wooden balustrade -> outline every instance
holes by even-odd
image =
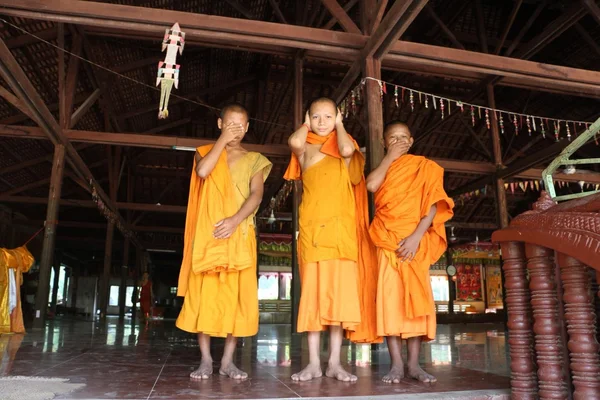
[[[494,242],[500,243],[502,250],[511,363],[511,382],[512,398],[516,400],[553,399],[600,400],[600,339],[598,326],[600,306],[600,194],[590,196],[557,205],[544,191],[533,210],[516,217],[509,227],[495,232],[492,238]]]

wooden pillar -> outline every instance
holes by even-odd
[[[502,269],[506,277],[505,285],[506,295],[506,306],[508,317],[507,327],[509,331],[508,342],[510,347],[511,389],[511,400],[536,400],[538,396],[538,387],[533,348],[534,342],[532,327],[531,299],[526,274],[526,262],[524,244],[514,242],[506,242],[501,244],[504,261]]]
[[[447,274],[448,280],[449,291],[448,312],[450,314],[454,314],[454,302],[456,294],[456,289],[455,283],[453,279],[454,278]],[[447,263],[446,267],[453,265],[453,261],[451,252],[449,246],[446,251],[446,257]]]
[[[139,271],[141,267],[142,261],[142,248],[136,248],[136,261],[134,266],[133,283],[133,294],[134,298],[132,302],[133,304],[132,309],[132,313],[131,322],[133,326],[136,323],[137,313],[137,300],[140,295],[138,286],[139,276]]]
[[[129,253],[131,241],[127,238],[125,238],[125,243],[121,273],[121,280],[119,298],[119,321],[121,322],[124,320],[126,304],[126,296],[127,280],[129,272]],[[131,172],[128,167],[127,172],[127,202],[133,202],[133,191],[134,187]],[[126,212],[128,226],[131,225],[132,214],[130,210]]]
[[[564,291],[565,315],[569,337],[568,346],[570,353],[570,363],[573,385],[575,389],[573,396],[573,400],[600,400],[600,347],[596,337],[596,325],[597,321],[594,304],[594,299],[591,290],[591,279],[587,266],[573,258],[558,252],[558,263],[560,267]]]
[[[534,324],[533,329],[535,336],[535,349],[539,387],[539,395],[541,399],[564,399],[568,397],[568,391],[567,372],[563,368],[567,360],[564,357],[561,323],[559,316],[559,303],[554,276],[554,251],[537,245],[526,244],[527,267],[530,279],[529,283]]]
[[[100,319],[104,320],[106,317],[108,302],[110,283],[110,276],[112,261],[112,252],[114,236],[114,222],[109,221],[106,232],[105,250],[104,255],[103,273],[101,279],[99,299]]]
[[[366,135],[367,139],[366,143],[367,159],[367,164],[366,168],[368,172],[372,171],[382,161],[384,154],[383,127],[383,112],[380,86],[378,82],[371,80],[367,80],[365,84],[366,87],[365,100],[367,115],[367,123],[368,131]],[[369,56],[364,62],[363,69],[363,76],[381,79],[381,62]],[[375,210],[373,194],[369,193],[369,215],[372,220]]]
[[[494,179],[497,210],[497,216],[499,227],[502,229],[509,225],[508,207],[507,204],[506,192],[503,179]],[[493,150],[494,162],[497,169],[503,168],[502,159],[502,151],[498,123],[496,113],[492,111],[491,116],[491,129]],[[494,88],[492,84],[487,84],[487,94],[489,107],[495,110],[496,106],[494,92]]]
[[[42,251],[40,262],[40,268],[35,305],[35,316],[33,324],[33,329],[43,329],[48,303],[50,269],[52,265],[55,248],[56,228],[62,184],[62,180],[64,171],[65,149],[63,145],[57,144],[55,146],[48,201]]]
[[[124,248],[123,253],[123,257],[121,269],[121,277],[119,295],[119,320],[120,322],[124,321],[126,298],[127,280],[129,268],[129,256],[130,240],[127,238],[125,238]]]
[[[59,284],[60,266],[61,261],[59,255],[55,253],[54,260],[54,266],[53,264],[54,275],[52,291],[51,308],[51,312],[56,315],[57,304],[58,288]]]
[[[291,325],[292,333],[297,332],[297,321],[301,290],[299,268],[298,253],[297,248],[298,244],[297,240],[299,231],[299,206],[301,201],[302,191],[302,185],[301,181],[293,181],[292,202],[292,279],[291,298],[292,302]],[[295,58],[294,69],[294,129],[297,129],[303,122],[305,112],[303,104],[303,59],[298,53]]]
[[[368,128],[367,137],[367,169],[370,171],[379,165],[384,155],[383,126],[383,113],[381,95],[381,90],[378,82],[371,80],[367,80],[365,84],[366,86],[366,93],[365,97],[367,113],[367,124]],[[381,79],[381,62],[373,58],[369,57],[364,61],[363,76]]]

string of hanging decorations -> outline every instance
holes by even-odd
[[[91,192],[92,194],[92,199],[101,213],[108,221],[113,223],[117,228],[125,237],[130,239],[135,236],[134,232],[126,227],[121,223],[120,219],[104,202],[100,197],[96,188],[90,179]]]
[[[439,110],[440,118],[444,119],[456,111],[470,114],[471,122],[474,127],[477,120],[485,119],[487,129],[490,130],[494,115],[501,133],[505,135],[508,125],[514,126],[515,135],[519,135],[520,132],[526,130],[531,137],[532,132],[541,133],[544,138],[548,135],[553,135],[557,142],[566,134],[566,138],[570,141],[573,136],[584,131],[592,124],[588,121],[566,120],[496,109],[469,103],[437,95],[370,77],[366,77],[356,86],[340,104],[340,108],[344,116],[348,117],[350,113],[356,114],[358,107],[364,98],[364,89],[367,79],[379,83],[381,102],[387,94],[393,94],[395,107],[399,108],[401,104],[408,102],[412,113],[414,110],[417,102],[427,108],[433,107],[434,110]],[[598,145],[597,135],[594,142]]]
[[[508,183],[504,183],[505,190],[509,191],[513,194],[520,189],[524,193],[530,191],[539,192],[544,189],[544,184],[543,180],[529,180],[525,181],[516,181]],[[490,186],[486,185],[483,188],[464,193],[454,198],[455,202],[461,205],[473,198],[482,195],[486,195],[488,190],[492,190]],[[583,181],[577,181],[578,184],[582,192],[587,189],[588,190],[594,189],[599,191],[600,187],[600,184],[596,184]],[[554,185],[560,188],[568,187],[571,182],[559,180],[554,180]]]
[[[262,213],[262,216],[268,217],[272,213],[276,212],[282,208],[293,189],[293,181],[285,181],[283,185],[274,197],[270,200],[269,204]]]

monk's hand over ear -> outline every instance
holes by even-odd
[[[231,217],[223,219],[215,224],[215,229],[212,235],[217,239],[225,239],[230,237],[233,233],[239,224],[239,223],[235,217]]]
[[[396,252],[397,257],[403,261],[407,261],[409,262],[413,260],[418,250],[419,244],[421,239],[418,235],[412,234],[406,238],[399,242],[399,246]]]
[[[244,132],[244,128],[242,125],[238,124],[230,123],[230,124],[224,127],[221,134],[226,143],[229,143],[238,139],[243,136]]]
[[[336,119],[335,121],[336,127],[341,126],[343,126],[343,115],[340,109],[338,107],[337,110]]]
[[[403,155],[405,155],[410,147],[410,144],[406,142],[401,142],[397,141],[390,145],[388,149],[387,156],[391,158],[394,161]]]

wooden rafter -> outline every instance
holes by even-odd
[[[116,146],[125,146],[162,149],[171,149],[175,147],[183,149],[193,149],[208,144],[214,143],[214,140],[172,136],[148,135],[129,133],[112,133],[89,131],[65,130],[64,134],[70,141],[75,142],[102,144],[108,144]],[[488,175],[494,173],[496,169],[493,164],[484,162],[474,162],[432,158],[448,172],[466,173],[478,175]],[[0,126],[0,137],[11,137],[33,139],[48,139],[38,127],[14,126]],[[269,157],[278,157],[287,162],[290,153],[287,145],[270,145],[244,144],[248,150],[259,152]],[[542,171],[537,169],[520,168],[517,177],[529,177]],[[570,178],[566,175],[560,179],[567,181],[577,181],[577,177]],[[553,153],[541,158],[546,161]]]
[[[226,4],[227,3],[232,7],[239,12],[244,16],[249,19],[254,19],[255,17],[251,11],[245,6],[238,1],[236,0],[225,0]]]
[[[65,20],[74,23],[88,26],[87,31],[100,30],[103,35],[125,35],[125,30],[129,38],[136,33],[141,40],[154,40],[161,37],[160,31],[177,19],[180,24],[186,26],[186,42],[193,45],[218,45],[274,54],[290,55],[291,49],[306,49],[308,59],[330,59],[332,54],[336,54],[336,60],[347,63],[356,60],[369,38],[361,35],[273,23],[155,9],[74,0],[70,2],[34,0],[23,2],[15,2],[11,0],[0,0],[0,13],[29,18],[56,21]],[[582,96],[600,96],[600,90],[597,84],[600,73],[596,72],[531,62],[503,57],[402,41],[394,43],[389,53],[383,60],[383,67],[388,69],[424,72],[440,76],[452,75],[471,78],[485,74],[504,76],[503,85],[524,86],[545,91],[561,91]]]
[[[513,7],[504,30],[493,54],[499,55],[501,51],[504,46],[507,37],[514,23],[517,14],[524,0],[517,0]]]
[[[0,74],[14,92],[26,105],[29,109],[34,119],[38,124],[43,132],[55,144],[59,144],[63,146],[71,164],[73,165],[77,174],[86,181],[96,186],[98,195],[104,202],[109,209],[116,210],[115,206],[94,178],[88,167],[67,138],[61,128],[48,109],[43,101],[6,45],[3,40],[0,40]],[[117,212],[116,217],[120,219],[122,224],[126,223]],[[137,241],[133,240],[138,245]]]
[[[273,9],[274,13],[282,24],[287,24],[287,21],[282,12],[277,2],[277,0],[269,0],[269,2],[271,6]]]
[[[428,4],[424,7],[430,16],[436,23],[448,38],[454,45],[456,47],[460,49],[465,50],[465,48],[456,37],[454,33],[450,30],[448,26],[444,23],[431,6]]]
[[[336,17],[334,15],[324,26],[323,24],[322,29],[329,30],[335,26],[335,24],[339,22],[338,21]],[[343,12],[347,13],[357,4],[359,0],[350,0],[343,8]]]
[[[543,0],[545,1],[540,2],[532,14],[527,21],[521,28],[515,39],[514,39],[509,47],[503,55],[507,57],[511,55],[520,43],[523,38],[527,32],[538,18],[542,11],[546,8],[547,4],[547,0]]]
[[[515,57],[522,59],[528,59],[532,57],[544,48],[548,44],[559,36],[565,31],[570,28],[575,24],[586,14],[586,10],[578,3],[575,3],[550,24],[541,32],[529,41],[527,45],[515,53]]]
[[[596,3],[594,0],[581,0],[582,3],[592,16],[597,22],[599,25],[600,23],[600,8]]]
[[[336,18],[338,22],[346,32],[350,33],[361,34],[361,31],[344,10],[339,4],[337,0],[320,0],[323,4],[328,10],[332,15],[332,16]]]
[[[371,57],[378,59],[384,57],[391,47],[405,31],[416,17],[428,0],[407,0],[407,1],[396,1],[375,32],[369,38],[367,42],[360,52],[358,57],[351,67],[334,93],[333,97],[339,104],[351,87],[360,73],[363,61]]]

